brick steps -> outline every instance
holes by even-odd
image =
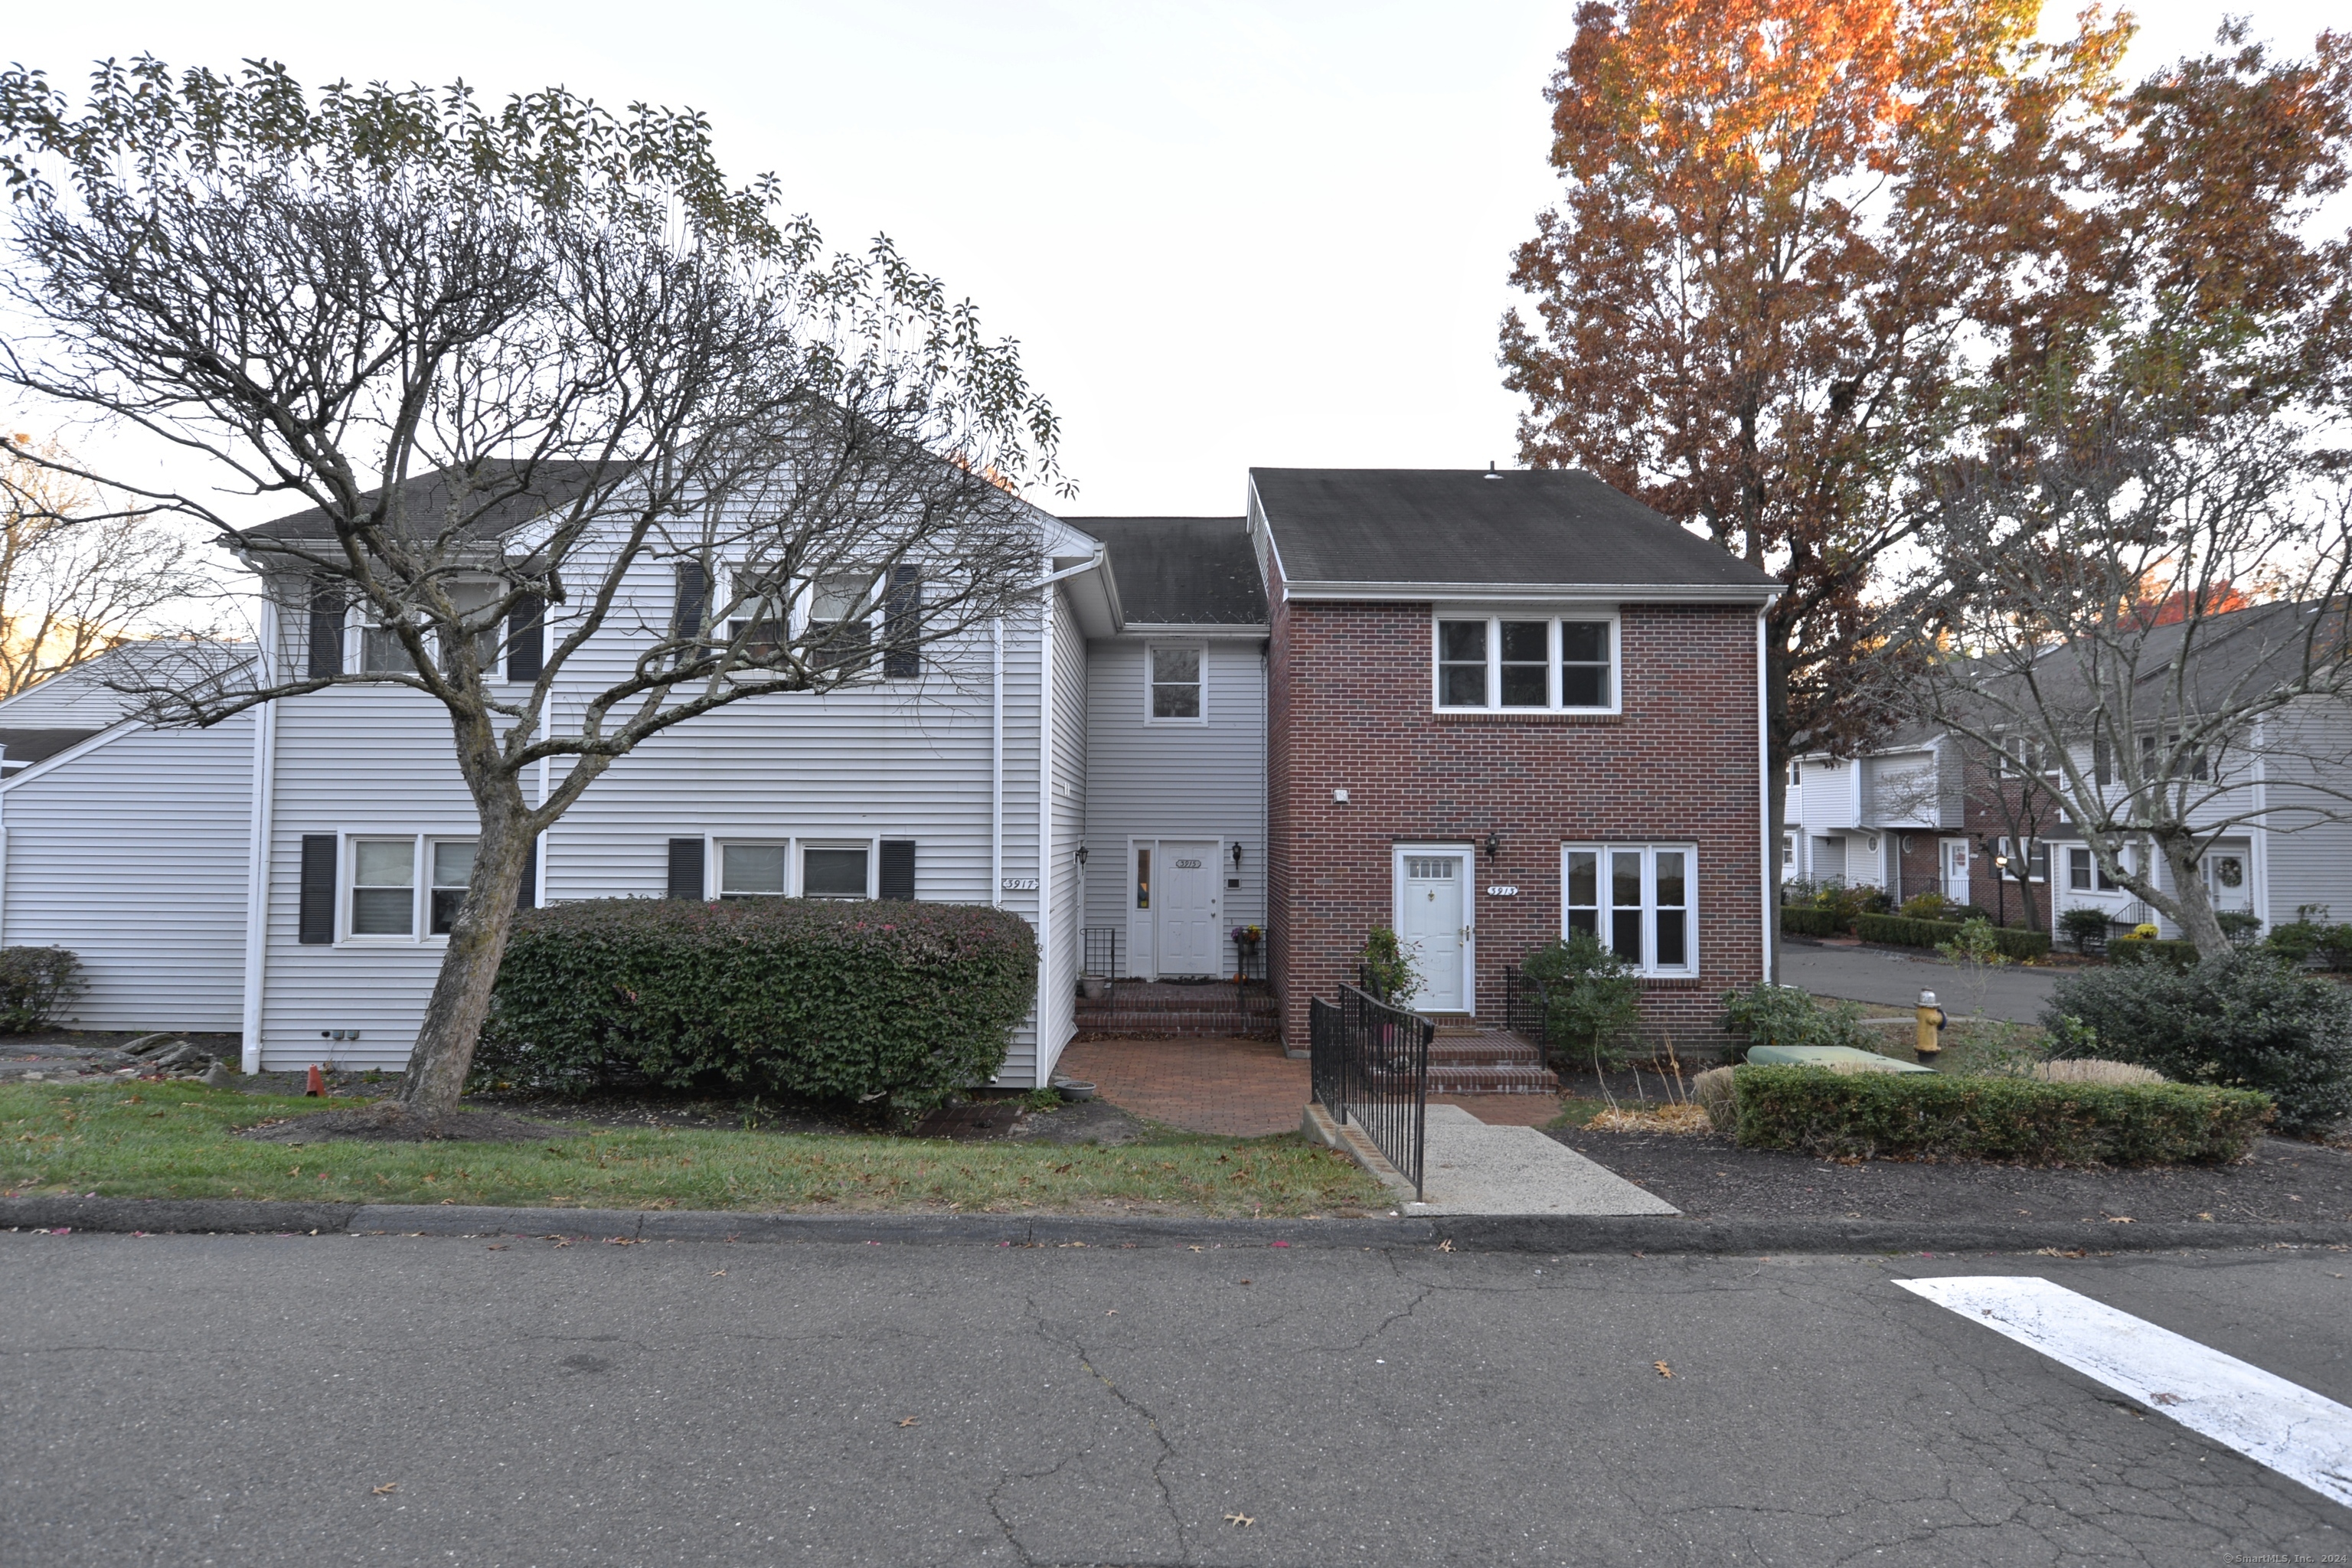
[[[1506,1031],[1475,1026],[1441,1025],[1430,1046],[1429,1093],[1450,1095],[1506,1094],[1558,1095],[1559,1087],[1556,1074],[1543,1066],[1537,1047]]]

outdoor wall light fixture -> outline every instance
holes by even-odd
[[[1237,841],[1232,846],[1231,856],[1234,868],[1238,870],[1243,864],[1244,857],[1244,847]]]
[[[1486,853],[1490,861],[1499,857],[1501,843],[1498,834],[1491,829],[1486,838],[1484,846]]]
[[[1077,863],[1082,867],[1086,865],[1088,858],[1087,848],[1082,845],[1076,849],[1075,858]]]

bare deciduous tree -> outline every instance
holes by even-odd
[[[1951,653],[1917,668],[1905,699],[1979,752],[2037,755],[2041,788],[2086,844],[2105,876],[2177,923],[2204,953],[2227,946],[2199,867],[2215,840],[2258,822],[2281,832],[2352,815],[2352,508],[2343,489],[2322,482],[2304,429],[2260,406],[2168,424],[2145,403],[2134,414],[2047,442],[2047,455],[1966,469],[1948,482],[1935,537],[1937,561],[1912,590]],[[2263,583],[2265,602],[2246,605],[2237,585]],[[2159,609],[2144,593],[2151,580],[2171,585]]]
[[[191,541],[146,511],[110,510],[94,486],[58,471],[72,459],[59,445],[13,432],[0,460],[0,698],[10,697],[108,651],[136,635],[197,628],[159,626],[157,615],[208,595],[216,584],[193,562]]]
[[[310,510],[241,533],[196,496],[131,489],[138,503],[208,521],[262,574],[280,634],[260,668],[201,650],[142,690],[152,718],[205,725],[260,704],[347,685],[403,686],[441,703],[481,828],[469,886],[416,1041],[401,1102],[421,1122],[455,1110],[489,1000],[530,844],[615,760],[655,734],[729,704],[854,680],[873,662],[954,654],[992,621],[1037,609],[1042,520],[1016,488],[1055,477],[1052,411],[1026,387],[1013,344],[984,339],[972,312],[879,242],[863,258],[827,253],[813,226],[776,216],[772,181],[730,187],[699,117],[637,107],[618,118],[557,89],[485,110],[466,92],[333,86],[313,96],[267,63],[232,79],[145,61],[101,68],[81,111],[36,73],[0,74],[0,163],[16,195],[8,295],[47,335],[8,347],[0,378],[56,403],[112,416],[201,455],[222,477]],[[554,767],[540,799],[524,786]]]

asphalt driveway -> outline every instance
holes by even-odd
[[[1888,949],[1864,947],[1832,947],[1784,939],[1780,959],[1781,983],[1800,986],[1818,995],[1895,1006],[1915,1006],[1923,989],[1935,991],[1940,1005],[1955,1017],[1981,1010],[1987,1016],[2033,1023],[2054,994],[2056,974],[2051,971],[2011,965],[1970,976],[1938,960]]]

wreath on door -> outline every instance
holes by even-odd
[[[2219,858],[2216,865],[2216,878],[2221,886],[2229,889],[2236,889],[2243,884],[2243,868],[2242,861],[2234,857]]]

